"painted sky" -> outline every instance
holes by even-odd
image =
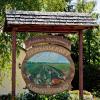
[[[43,52],[36,54],[27,61],[38,62],[43,62],[56,63],[69,63],[69,61],[63,56],[57,53],[51,52]]]

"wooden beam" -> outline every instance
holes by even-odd
[[[16,30],[14,28],[12,31],[12,100],[15,100],[16,92]]]
[[[72,26],[73,27],[69,26],[71,27],[65,26],[57,26],[59,25],[55,26],[51,26],[53,25],[47,26],[49,25],[42,25],[44,26],[40,25],[32,25],[28,26],[27,25],[23,26],[16,27],[18,28],[18,32],[40,32],[44,33],[42,32],[47,33],[64,33],[73,32],[77,32],[78,30]]]
[[[17,27],[18,28],[17,32],[43,32],[41,33],[45,32],[50,33],[51,32],[58,33],[62,33],[66,32],[64,33],[71,32],[76,32],[78,30],[84,30],[89,28],[91,27],[79,25],[29,25],[31,24],[27,25],[29,24],[25,25],[18,25],[14,24],[16,25],[9,25],[6,29],[8,30],[5,30],[9,32],[13,29],[11,28]]]
[[[76,30],[68,30],[70,29],[64,30],[49,30],[44,28],[42,29],[31,29],[33,30],[29,29],[18,29],[17,33],[18,32],[33,32],[46,33],[72,33],[70,32],[75,33],[78,31]]]
[[[80,99],[78,100],[83,100],[83,36],[82,31],[79,31],[79,97]]]

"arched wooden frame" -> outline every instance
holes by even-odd
[[[68,90],[71,84],[71,82],[74,76],[75,71],[74,64],[71,58],[70,53],[65,47],[64,48],[62,44],[62,47],[60,43],[60,46],[56,44],[52,43],[54,44],[42,45],[38,46],[34,46],[26,51],[26,56],[23,62],[21,70],[22,70],[22,75],[26,83],[28,89],[37,93],[42,94],[53,94],[61,92],[65,90]],[[70,61],[70,73],[68,77],[65,81],[66,82],[60,85],[62,86],[58,87],[56,86],[54,87],[39,86],[37,86],[30,81],[26,76],[24,69],[24,66],[27,60],[36,54],[41,52],[45,52],[46,51],[55,52],[61,55],[62,55]],[[43,44],[43,39],[42,42]]]
[[[25,41],[26,50],[27,49],[31,47],[29,46],[34,46],[36,43],[36,45],[40,43],[46,43],[58,45],[64,47],[69,50],[71,49],[71,45],[70,41],[66,40],[62,37],[60,36],[61,37],[57,36],[40,36],[42,37],[37,37],[31,38]]]

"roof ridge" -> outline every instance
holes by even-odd
[[[43,12],[37,11],[31,11],[17,10],[10,10],[5,12],[7,13],[5,14],[34,14],[47,15],[61,15],[65,14],[63,15],[76,16],[86,16],[91,17],[91,14],[87,13],[73,12],[59,12],[61,11],[57,12],[51,12],[41,11]]]

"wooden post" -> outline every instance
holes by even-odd
[[[79,31],[79,100],[83,100],[83,36],[82,31]]]
[[[13,29],[12,32],[12,100],[15,100],[16,92],[16,30]]]

